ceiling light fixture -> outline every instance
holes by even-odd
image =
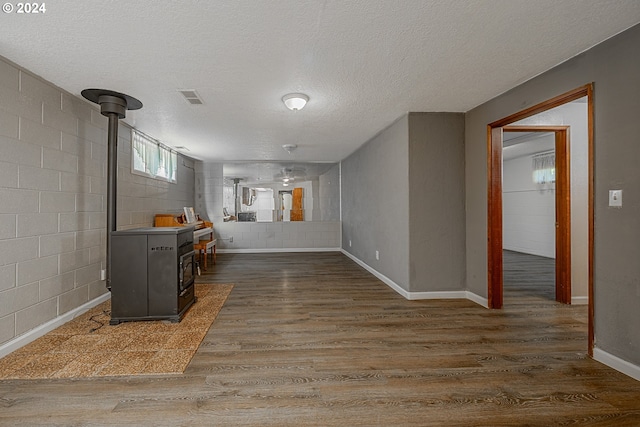
[[[295,144],[285,144],[281,146],[283,147],[282,148],[290,154],[297,149],[297,145]]]
[[[306,104],[309,100],[309,98],[307,95],[300,93],[291,93],[284,96],[282,100],[286,106],[288,108],[293,111],[297,111],[302,109]]]

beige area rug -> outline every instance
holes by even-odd
[[[183,373],[230,293],[234,285],[196,284],[197,301],[187,312],[181,322],[157,321],[126,322],[118,325],[109,325],[110,301],[106,301],[31,343],[0,359],[0,379],[32,379],[71,378],[166,374]]]

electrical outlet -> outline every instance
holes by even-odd
[[[375,252],[376,260],[379,260],[379,252],[377,249]]]

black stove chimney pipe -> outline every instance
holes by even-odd
[[[107,289],[111,290],[111,232],[116,230],[117,226],[116,221],[117,187],[117,144],[119,119],[126,117],[126,110],[136,110],[142,108],[142,103],[138,100],[128,95],[104,89],[85,89],[81,93],[84,98],[101,106],[101,114],[108,117],[108,145],[107,152],[108,156],[107,181],[107,237],[106,250],[107,254],[106,267],[106,283]]]

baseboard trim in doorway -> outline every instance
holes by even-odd
[[[488,299],[469,291],[466,291],[466,298],[474,302],[479,305],[483,306],[485,308],[489,308]]]
[[[588,297],[584,296],[580,297],[572,297],[571,300],[571,305],[588,305]]]
[[[614,369],[639,381],[640,381],[640,367],[620,358],[598,348],[593,348],[593,358],[597,361],[606,365]]]
[[[0,358],[1,358],[28,344],[69,321],[82,314],[101,303],[111,298],[111,292],[106,292],[98,297],[82,305],[59,316],[21,335],[0,346]]]
[[[408,292],[408,298],[406,299],[412,300],[435,299],[467,299],[466,291],[425,291],[421,292]]]
[[[341,252],[387,285],[403,297],[408,300],[441,299],[467,299],[480,305],[488,309],[488,300],[473,293],[468,291],[450,291],[416,292],[411,292],[406,290],[389,278],[376,270],[361,260],[343,249],[342,248]]]

